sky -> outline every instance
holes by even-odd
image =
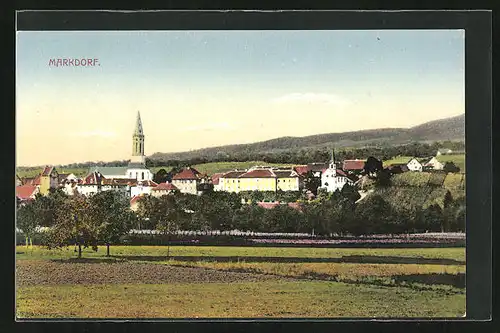
[[[261,31],[63,31],[58,32],[24,31],[16,32],[16,153],[18,166],[71,163],[75,162],[125,160],[130,158],[136,114],[140,111],[144,129],[146,156],[158,152],[176,152],[229,144],[249,143],[284,136],[301,136],[388,127],[410,127],[427,121],[459,115],[465,112],[465,51],[463,30],[409,30]],[[97,66],[50,66],[49,59],[84,58],[98,59]]]

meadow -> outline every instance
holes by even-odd
[[[465,160],[465,154],[452,154],[448,155],[441,155],[436,157],[439,162],[443,163],[448,162],[452,162],[457,166],[460,168],[460,172],[464,172],[466,171]],[[384,161],[383,162],[384,167],[389,165],[392,164],[402,163],[406,163],[413,157],[411,156],[399,156],[392,159]]]
[[[298,317],[461,317],[465,311],[465,248],[414,248],[410,249],[330,248],[310,248],[195,246],[171,246],[167,258],[167,246],[111,246],[111,257],[107,257],[103,246],[96,252],[89,249],[84,250],[84,259],[77,259],[73,247],[53,251],[39,246],[30,247],[18,246],[16,250],[17,314],[19,318],[191,318]]]

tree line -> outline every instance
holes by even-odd
[[[361,195],[351,186],[347,185],[341,190],[330,194],[320,190],[314,201],[298,197],[294,208],[282,203],[274,208],[264,208],[256,204],[263,198],[255,197],[248,193],[208,192],[199,196],[187,194],[173,194],[160,197],[144,196],[139,200],[137,212],[133,212],[130,208],[129,198],[122,194],[112,191],[104,191],[88,197],[79,195],[69,196],[58,190],[46,196],[39,196],[36,200],[19,206],[17,217],[17,227],[21,229],[27,238],[26,242],[35,235],[39,226],[50,227],[43,235],[43,243],[50,248],[55,248],[74,245],[81,258],[82,248],[89,247],[97,250],[99,245],[106,245],[109,256],[109,246],[120,242],[121,237],[125,235],[132,229],[153,229],[161,231],[162,235],[169,237],[179,230],[204,231],[208,234],[214,230],[221,231],[235,230],[257,232],[306,233],[328,237],[333,235],[342,236],[349,235],[396,234],[422,232],[448,232],[465,230],[465,198],[454,198],[449,191],[446,192],[441,205],[435,203],[425,206],[419,203],[409,204],[395,204],[388,198],[376,192],[359,201]]]

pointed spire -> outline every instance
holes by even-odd
[[[136,124],[134,132],[134,136],[140,136],[144,135],[143,131],[141,117],[140,118],[140,113],[138,110],[137,115],[137,117]]]

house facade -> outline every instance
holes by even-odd
[[[193,168],[189,167],[184,169],[180,172],[172,177],[172,184],[182,193],[194,194],[194,195],[198,194],[198,185],[204,180],[204,176],[200,172]]]
[[[157,183],[151,180],[143,180],[145,181],[141,181],[131,182],[130,189],[130,193],[131,197],[138,196],[146,195],[150,195],[151,194],[153,189],[155,189],[158,185]]]
[[[171,183],[161,183],[155,187],[151,189],[151,196],[158,197],[165,195],[173,194],[174,193],[179,192],[179,190],[176,186]]]
[[[408,161],[406,165],[407,165],[409,171],[420,172],[422,172],[423,168],[422,164],[415,158],[413,158]]]
[[[438,161],[436,157],[430,157],[432,158],[425,159],[421,161],[421,163],[423,167],[423,169],[440,170],[443,170],[444,164]]]
[[[280,191],[300,191],[300,178],[296,171],[292,170],[294,169],[281,170],[278,169],[273,171],[276,176],[276,190]]]
[[[46,166],[41,173],[39,179],[39,190],[42,195],[47,195],[51,189],[54,189],[58,188],[59,183],[58,178],[58,174],[55,168],[51,166]]]

